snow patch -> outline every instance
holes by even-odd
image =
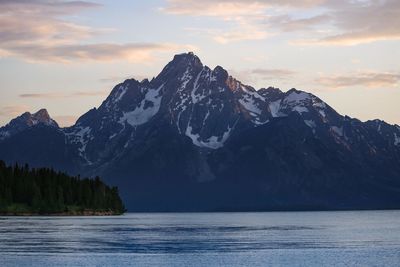
[[[272,102],[269,104],[269,108],[271,112],[272,117],[279,117],[279,112],[281,101],[282,100],[279,100]]]
[[[212,82],[216,82],[217,80],[217,76],[215,76],[213,72],[212,72],[210,76],[210,80],[208,81]]]
[[[0,132],[0,140],[2,140],[9,137],[10,135],[11,134],[7,131],[4,131]]]
[[[340,127],[340,128],[336,126],[331,126],[333,127],[330,127],[332,131],[336,134],[341,137],[345,136],[344,135],[343,127]]]
[[[309,112],[309,111],[306,107],[300,106],[297,106],[293,107],[292,111],[295,111],[299,113],[300,114]]]
[[[176,125],[179,132],[181,135],[181,131],[179,123],[180,123],[180,119],[182,114],[187,108],[187,106],[182,106],[182,109],[181,110],[178,114],[176,122]],[[182,105],[182,103],[180,104]]]
[[[241,95],[242,97],[238,101],[243,108],[248,111],[251,116],[253,117],[251,121],[256,125],[261,125],[266,123],[269,121],[262,120],[260,117],[261,113],[262,115],[262,110],[259,105],[260,101],[257,102],[257,100],[261,100],[262,103],[265,103],[265,98],[259,95],[258,93],[251,90],[245,86],[241,85],[240,84],[240,89],[241,87],[243,93]]]
[[[79,127],[74,131],[70,133],[65,133],[65,134],[70,141],[70,142],[78,145],[79,146],[78,151],[79,151],[79,155],[87,161],[87,163],[91,164],[91,162],[87,159],[86,154],[86,148],[89,141],[93,139],[93,137],[91,134],[92,129],[91,128],[87,126],[88,127]]]
[[[192,76],[189,68],[187,68],[185,72],[181,78],[180,79],[181,83],[182,81],[181,88],[181,89],[185,89],[188,83],[192,78]]]
[[[158,94],[164,85],[162,85],[157,89],[148,89],[148,90],[144,98],[141,102],[139,106],[132,111],[128,112],[124,112],[122,116],[119,121],[119,123],[123,124],[126,122],[132,126],[136,126],[144,124],[148,122],[151,118],[157,114],[160,108],[162,97]],[[145,107],[146,103],[146,102],[151,102],[153,105]]]
[[[115,103],[119,102],[126,93],[128,89],[128,87],[126,84],[125,86],[121,85],[118,90],[116,94],[115,94],[113,99],[113,103]]]
[[[326,104],[323,102],[315,102],[314,101],[313,106],[318,108],[325,109],[326,108]]]
[[[316,128],[316,123],[312,120],[304,120],[305,124],[311,128],[314,129]]]
[[[90,127],[86,127],[84,128],[83,128],[78,132],[74,135],[79,138],[78,139],[82,146],[79,149],[80,152],[83,153],[86,151],[86,147],[89,140],[88,136],[91,132],[91,128]]]
[[[109,141],[110,140],[114,138],[119,134],[116,133],[112,135],[109,137]]]
[[[202,74],[204,69],[203,68],[197,76],[194,83],[192,92],[191,93],[192,104],[195,104],[199,102],[208,96],[209,95],[197,95],[196,92],[199,87],[198,84],[200,78]]]
[[[398,135],[395,133],[394,133],[394,145],[396,146],[400,145],[400,136],[396,136]]]
[[[263,125],[269,123],[269,120],[264,121],[260,121],[260,120],[261,119],[257,118],[253,121],[252,121],[254,124],[259,125]]]
[[[253,117],[255,115],[260,115],[262,111],[256,105],[254,101],[251,97],[245,96],[244,99],[240,99],[239,102],[243,107],[251,113],[252,113]]]
[[[245,92],[248,95],[252,96],[253,98],[257,98],[264,102],[265,100],[265,98],[258,93],[258,92],[250,90],[250,89],[245,86],[241,84],[240,83],[240,87],[244,93]]]
[[[309,93],[301,92],[292,92],[290,95],[285,98],[285,102],[300,102],[306,100],[311,99],[311,95]]]
[[[308,108],[306,107],[308,103],[312,98],[312,97],[309,93],[301,92],[292,92],[287,96],[285,97],[281,103],[280,108],[282,110],[287,110],[287,109],[293,112],[296,112],[300,114],[309,112]]]
[[[211,110],[207,109],[207,112],[203,120],[202,127],[205,127],[205,124],[207,120],[210,115],[210,111]]]
[[[184,135],[188,136],[192,140],[193,144],[199,147],[201,147],[213,149],[217,149],[223,147],[224,144],[229,137],[231,132],[232,128],[228,127],[227,131],[223,133],[222,137],[214,136],[209,137],[209,138],[204,141],[199,140],[201,135],[192,133],[192,128],[189,124]]]

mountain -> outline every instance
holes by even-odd
[[[0,140],[3,140],[18,133],[22,132],[27,129],[33,126],[38,125],[43,125],[51,127],[58,128],[58,124],[52,119],[50,117],[46,109],[42,109],[37,112],[33,114],[27,112],[18,117],[14,119],[8,124],[0,129]]]
[[[38,112],[44,116],[24,114],[0,129],[0,158],[8,162],[27,162],[34,166],[50,166],[69,173],[93,176],[100,175],[110,184],[118,186],[129,211],[176,211],[344,209],[400,208],[400,127],[377,120],[364,122],[337,113],[333,108],[313,94],[293,89],[286,92],[270,87],[257,90],[231,77],[227,71],[219,66],[212,69],[204,65],[193,52],[175,56],[154,79],[139,81],[131,78],[114,87],[107,99],[97,108],[91,110],[79,118],[74,126],[60,129],[45,111]]]

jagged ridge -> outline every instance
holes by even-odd
[[[38,134],[36,144],[46,147],[49,139],[58,144],[46,152],[43,159],[34,161],[36,165],[53,165],[67,171],[109,177],[111,183],[126,185],[126,191],[136,186],[150,190],[171,190],[181,196],[168,186],[178,184],[193,194],[194,201],[200,207],[216,207],[211,198],[209,202],[200,205],[194,192],[225,191],[232,195],[239,194],[234,184],[249,188],[250,195],[261,190],[260,195],[266,201],[265,194],[283,193],[288,190],[304,190],[307,197],[299,198],[304,205],[329,205],[328,199],[340,193],[340,188],[363,188],[356,197],[359,205],[361,198],[372,194],[374,186],[379,187],[392,198],[397,195],[400,172],[400,127],[380,121],[369,121],[364,123],[356,119],[341,115],[315,95],[294,89],[284,92],[272,87],[257,90],[233,78],[220,65],[213,69],[204,65],[196,55],[189,53],[175,56],[155,79],[139,81],[130,79],[114,87],[111,93],[98,109],[94,109],[80,117],[74,126],[62,129],[43,111],[33,114],[26,113],[1,129],[0,156],[9,161],[19,161],[14,143],[31,139]],[[313,195],[313,187],[328,189],[326,198]],[[247,197],[240,205],[258,206]],[[44,132],[52,138],[43,139],[37,132]],[[280,205],[294,200],[286,196]],[[154,184],[157,180],[158,186],[147,188],[147,183]],[[231,202],[223,202],[218,205],[233,206]],[[161,209],[158,204],[148,205],[155,209]],[[122,195],[132,194],[123,190]],[[346,185],[345,179],[353,181]]]

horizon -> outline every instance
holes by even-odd
[[[268,0],[256,1],[205,1],[200,5],[194,1],[168,0],[134,3],[122,0],[118,6],[109,1],[49,1],[45,0],[21,1],[4,1],[0,3],[0,34],[0,82],[2,97],[0,101],[0,125],[5,125],[12,119],[28,111],[33,113],[42,108],[47,109],[51,117],[64,127],[73,125],[78,117],[94,107],[98,107],[117,83],[129,78],[141,79],[155,77],[173,56],[184,51],[193,51],[207,65],[212,68],[220,64],[236,79],[255,88],[277,87],[284,91],[294,88],[316,95],[340,113],[363,121],[379,119],[391,124],[400,124],[400,110],[398,104],[400,97],[400,53],[397,48],[400,43],[400,26],[395,12],[400,9],[400,3],[393,0],[381,1],[287,1],[280,3]],[[25,21],[18,21],[22,15]]]

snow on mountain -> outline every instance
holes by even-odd
[[[0,128],[0,140],[3,140],[15,134],[23,131],[31,127],[38,125],[42,125],[57,128],[59,127],[56,121],[53,120],[49,115],[46,109],[42,109],[33,114],[26,112],[18,117],[10,121],[10,123],[5,126]]]
[[[394,145],[396,146],[400,145],[400,135],[398,136],[395,132],[394,135]]]
[[[137,126],[143,124],[147,122],[155,115],[156,115],[160,108],[160,104],[161,102],[162,96],[160,96],[160,90],[162,89],[163,85],[156,89],[144,89],[147,91],[143,99],[140,103],[138,107],[131,111],[123,112],[123,116],[119,119],[119,123],[123,124],[126,122],[132,126]]]
[[[343,127],[332,126],[331,129],[337,136],[342,137],[344,136]]]
[[[10,132],[6,130],[0,130],[0,140],[1,140],[5,139],[10,136]]]
[[[53,166],[60,170],[89,176],[102,175],[112,183],[119,186],[129,206],[141,210],[197,210],[217,210],[222,207],[261,210],[270,208],[313,207],[343,208],[343,202],[350,207],[394,208],[387,204],[398,198],[400,165],[400,127],[378,120],[363,122],[337,113],[333,108],[313,94],[294,89],[285,92],[273,87],[256,89],[237,80],[219,65],[212,69],[202,63],[192,52],[175,56],[154,79],[141,81],[128,79],[114,87],[110,94],[98,108],[94,108],[80,117],[74,126],[60,129],[44,109],[34,114],[24,113],[0,129],[0,158],[10,162],[28,163],[34,166]],[[379,206],[370,206],[365,196],[378,200]],[[332,199],[341,199],[336,202],[332,205]]]
[[[315,128],[317,127],[316,123],[312,120],[304,120],[305,124],[311,128],[312,129],[313,129],[314,134],[315,132]]]
[[[164,68],[159,75],[150,81],[146,79],[140,82],[133,79],[129,79],[114,87],[111,93],[98,109],[94,109],[85,114],[78,120],[76,125],[62,130],[65,134],[67,142],[74,146],[85,163],[96,162],[98,158],[115,156],[115,153],[120,153],[139,137],[141,129],[155,125],[163,121],[167,122],[176,129],[177,134],[190,138],[194,146],[213,150],[221,148],[234,135],[248,128],[256,127],[270,123],[275,118],[282,118],[287,117],[292,113],[296,113],[302,117],[304,122],[312,131],[315,136],[327,133],[333,134],[336,141],[344,137],[346,118],[338,114],[322,100],[312,94],[294,89],[284,92],[276,88],[271,87],[258,90],[243,84],[228,74],[226,70],[219,66],[212,69],[202,63],[200,59],[192,53],[176,55]],[[0,130],[0,140],[4,139],[25,128],[40,124],[49,126],[58,127],[55,121],[50,118],[46,110],[41,110],[34,114],[26,113],[12,121]],[[395,145],[399,145],[400,134],[392,133]],[[381,134],[381,125],[377,130]],[[123,148],[119,147],[122,142]]]
[[[67,139],[71,144],[75,144],[78,148],[79,154],[86,162],[90,164],[91,163],[88,159],[86,155],[86,147],[89,141],[94,138],[91,134],[92,129],[89,127],[85,127],[80,126],[73,128],[73,131],[69,132],[66,131],[65,134],[67,138]]]
[[[232,128],[228,128],[228,130],[224,133],[223,133],[222,137],[214,136],[209,137],[209,138],[204,141],[200,141],[200,135],[198,134],[193,134],[192,132],[192,128],[189,124],[188,126],[185,133],[191,140],[192,140],[193,144],[199,147],[203,147],[213,149],[217,149],[223,147],[224,144],[229,137],[231,132]]]
[[[284,115],[282,114],[280,114],[279,111],[281,104],[282,100],[280,99],[270,103],[269,106],[269,107],[272,117],[280,117]]]

